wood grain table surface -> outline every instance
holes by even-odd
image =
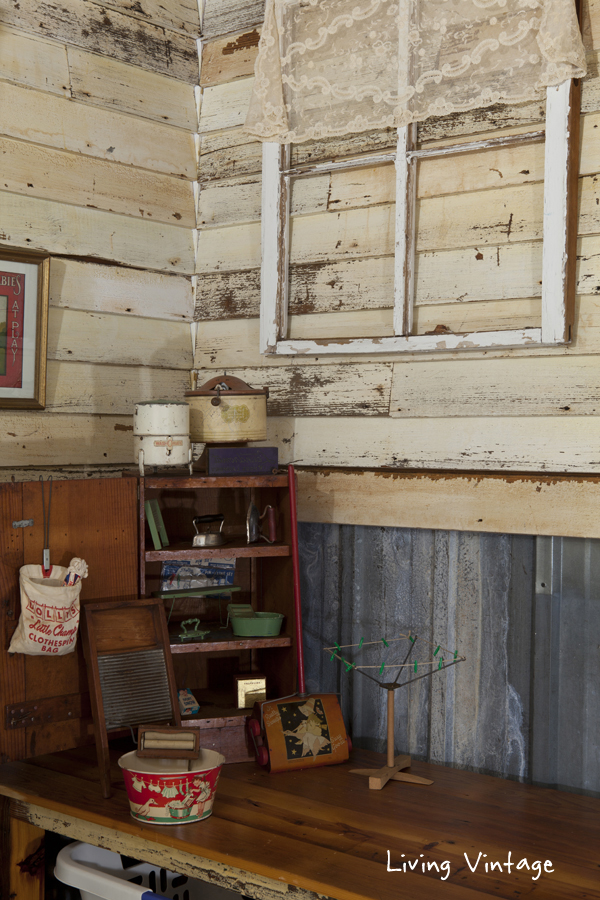
[[[115,749],[112,773],[113,797],[102,799],[93,747],[0,765],[0,794],[11,799],[11,815],[52,830],[137,856],[223,883],[256,897],[319,895],[344,900],[428,900],[535,897],[544,900],[600,898],[600,800],[415,761],[411,772],[435,780],[430,787],[390,781],[382,791],[369,791],[367,779],[349,773],[351,768],[381,764],[381,756],[354,750],[350,764],[272,775],[248,762],[223,767],[212,816],[202,822],[172,826],[147,826],[131,818]]]

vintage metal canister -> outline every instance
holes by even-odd
[[[158,466],[165,465],[180,466],[188,463],[190,446],[189,433],[189,405],[183,401],[158,400],[136,403],[134,414],[134,439],[135,459],[139,458],[139,451],[143,450],[143,464]]]
[[[190,406],[190,432],[192,441],[210,443],[255,441],[266,440],[267,435],[266,424],[268,388],[254,389],[238,378],[224,375],[213,378],[197,389],[185,392],[185,396]]]

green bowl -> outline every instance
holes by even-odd
[[[240,615],[230,612],[230,622],[234,635],[239,636],[254,637],[263,636],[276,636],[280,633],[284,617],[283,614],[271,612],[257,612],[252,615],[244,614]]]

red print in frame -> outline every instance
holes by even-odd
[[[23,349],[25,284],[26,274],[6,272],[0,270],[0,386],[11,388],[21,388],[23,381]]]
[[[44,409],[45,403],[48,312],[49,296],[50,257],[47,253],[16,249],[0,248],[0,408],[25,409]]]

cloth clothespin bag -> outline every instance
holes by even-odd
[[[75,650],[80,614],[80,595],[83,578],[87,577],[88,567],[84,560],[73,558],[69,567],[55,566],[45,570],[42,565],[25,565],[20,570],[21,615],[16,629],[13,635],[8,652],[32,655],[57,656],[65,655]]]

